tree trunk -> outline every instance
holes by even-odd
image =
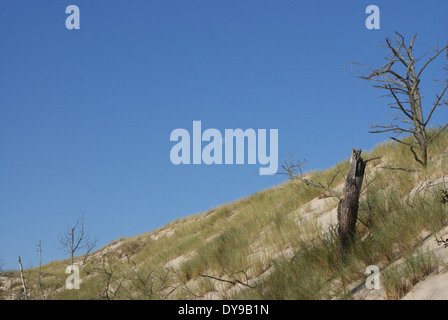
[[[338,231],[339,243],[338,254],[339,258],[344,258],[351,244],[354,240],[356,229],[356,225],[358,213],[359,201],[366,163],[361,156],[361,150],[352,149],[352,152],[348,171],[346,181],[343,192],[343,199],[340,200],[338,208],[338,224],[339,222]]]
[[[21,279],[24,293],[24,299],[27,300],[28,298],[27,288],[25,282],[23,273],[23,269],[21,259],[19,255],[18,260],[20,268]]]
[[[422,164],[425,168],[427,165],[427,142],[425,129],[423,128],[420,139],[420,155],[422,163]]]
[[[425,140],[425,143],[422,145],[421,150],[422,165],[426,168],[427,166],[427,145]]]

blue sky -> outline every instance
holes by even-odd
[[[308,170],[326,168],[348,157],[352,147],[369,149],[389,136],[368,134],[370,123],[387,122],[390,118],[386,100],[378,98],[381,93],[356,77],[348,63],[356,61],[379,67],[387,53],[379,44],[399,30],[408,38],[417,33],[416,51],[421,52],[448,41],[448,1],[369,1],[213,0],[116,1],[58,0],[2,0],[0,6],[0,257],[3,269],[17,268],[17,256],[21,256],[25,267],[36,266],[38,262],[37,243],[42,240],[44,262],[67,257],[58,247],[58,236],[84,212],[86,226],[99,241],[98,248],[122,236],[128,237],[155,229],[175,219],[207,210],[285,181],[285,176],[262,176],[258,174],[259,165],[173,165],[170,160],[170,132],[178,127],[192,131],[193,120],[201,120],[203,129],[279,129],[279,162],[292,152],[308,160]],[[381,11],[381,30],[367,30],[365,8],[371,4],[378,5]],[[72,4],[79,6],[81,17],[81,30],[67,30],[65,8]],[[441,58],[428,73],[428,79],[445,76],[440,70],[445,61]],[[447,119],[448,111],[440,110],[432,124],[439,124]],[[430,100],[438,88],[429,81],[425,93]]]

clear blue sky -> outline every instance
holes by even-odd
[[[203,128],[230,129],[279,129],[279,162],[293,152],[309,161],[307,169],[327,168],[348,157],[352,147],[369,149],[389,136],[368,134],[369,124],[390,120],[387,100],[377,98],[382,93],[355,77],[347,63],[354,61],[380,66],[387,51],[377,46],[397,30],[409,37],[418,32],[416,50],[420,52],[448,41],[448,1],[386,1],[212,0],[117,1],[113,0],[2,0],[0,6],[0,254],[4,269],[17,268],[17,255],[21,256],[25,267],[36,266],[38,262],[37,243],[42,240],[44,262],[67,257],[58,247],[58,236],[84,212],[88,229],[99,239],[98,248],[122,236],[128,237],[155,229],[177,218],[201,212],[285,181],[285,176],[262,176],[258,174],[259,165],[173,165],[170,160],[170,132],[178,127],[191,131],[193,120],[201,120]],[[381,30],[367,30],[365,9],[372,3],[381,8]],[[72,4],[78,5],[81,12],[81,30],[67,30],[65,8]],[[434,125],[446,121],[448,113],[442,110],[434,119]],[[436,88],[431,83],[426,92],[429,98]],[[428,76],[444,76],[436,68]]]

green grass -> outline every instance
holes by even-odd
[[[81,290],[65,290],[67,260],[53,262],[42,267],[42,286],[48,299],[198,299],[212,292],[223,298],[248,299],[352,299],[352,286],[365,280],[365,267],[374,264],[381,267],[382,283],[389,299],[399,299],[437,265],[437,260],[429,253],[420,251],[423,231],[435,235],[448,225],[447,205],[442,202],[441,186],[425,189],[412,196],[408,195],[422,180],[440,177],[446,171],[448,135],[445,131],[428,149],[432,159],[424,171],[405,146],[393,143],[384,143],[363,154],[364,159],[382,157],[382,159],[369,162],[365,184],[373,181],[363,193],[360,205],[357,239],[343,264],[337,260],[337,233],[335,228],[324,228],[317,220],[319,214],[312,211],[308,202],[327,193],[326,191],[290,181],[231,203],[225,204],[201,213],[178,219],[157,230],[130,238],[121,238],[110,244],[116,246],[114,250],[106,250],[109,246],[100,249],[95,256],[91,256],[81,271]],[[344,183],[343,174],[347,173],[348,161],[344,161],[331,168],[308,173],[312,181],[333,188]],[[21,298],[20,274],[16,272],[5,272],[1,275],[13,280],[11,287],[7,284],[0,292],[2,298],[9,298],[10,292],[14,292],[13,298]],[[27,269],[25,275],[31,298],[39,299],[37,268]],[[246,282],[248,278],[253,279],[253,288],[199,276],[208,275],[224,280]],[[415,171],[373,169],[381,161],[382,165],[405,168]],[[186,257],[177,268],[167,267],[167,263],[181,256]],[[325,212],[336,207],[338,202],[329,200]],[[109,281],[109,290],[105,290]]]
[[[402,298],[410,289],[434,270],[438,262],[438,260],[432,252],[425,252],[418,250],[415,254],[411,254],[407,256],[402,264],[390,267],[383,272],[381,276],[381,283],[385,290],[388,299],[395,300]]]

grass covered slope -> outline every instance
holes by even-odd
[[[307,186],[299,182],[290,181],[232,203],[222,205],[206,212],[179,219],[155,231],[130,238],[117,240],[93,253],[87,260],[80,273],[82,281],[80,290],[65,290],[66,270],[70,260],[52,262],[41,268],[41,293],[38,280],[38,268],[25,270],[24,275],[30,298],[62,299],[361,299],[365,298],[386,299],[399,299],[412,292],[413,288],[429,275],[441,272],[448,261],[448,249],[436,241],[446,237],[448,222],[448,200],[442,191],[448,189],[448,132],[436,138],[429,148],[430,161],[426,170],[413,160],[412,154],[405,146],[387,142],[362,155],[364,159],[382,157],[369,163],[366,171],[357,227],[357,240],[344,264],[339,263],[337,257],[337,199],[331,197],[323,190]],[[329,169],[308,173],[309,179],[342,191],[344,176],[339,175],[332,181],[338,171],[346,172],[349,164],[347,160]],[[0,276],[0,299],[22,299],[23,293],[19,272],[3,272]],[[380,267],[381,290],[365,290],[366,268],[370,264]]]

